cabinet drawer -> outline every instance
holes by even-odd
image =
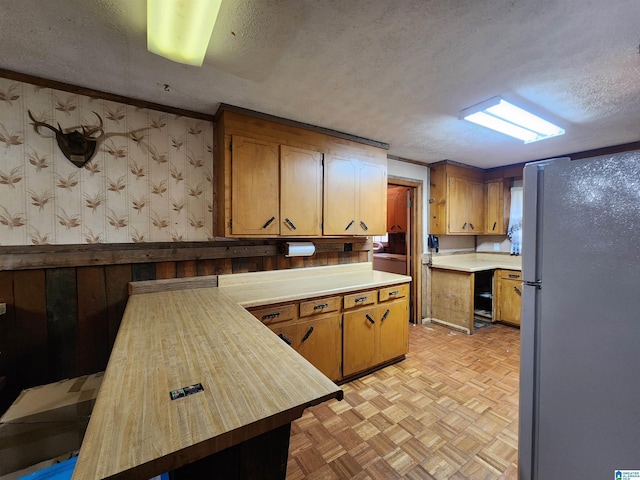
[[[379,290],[379,302],[382,302],[398,298],[402,298],[407,296],[409,292],[409,287],[407,283],[402,285],[397,285],[390,287],[383,288]]]
[[[377,291],[368,291],[349,295],[345,295],[343,305],[344,309],[348,309],[361,306],[375,304],[377,296]]]
[[[294,303],[289,305],[284,305],[253,309],[249,309],[250,313],[267,325],[270,324],[293,319],[296,317],[296,306]]]
[[[339,310],[340,306],[340,297],[331,297],[311,301],[301,302],[300,305],[300,311],[299,316],[303,317],[320,314],[328,312],[333,312]]]
[[[520,271],[516,271],[502,270],[501,273],[501,278],[505,279],[518,280],[522,280],[522,275]]]

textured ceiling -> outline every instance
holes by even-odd
[[[221,102],[389,143],[389,155],[427,163],[446,159],[487,168],[636,141],[640,141],[640,0],[224,0],[203,68],[180,65],[146,52],[145,0],[0,0],[1,68],[140,99],[211,114]],[[457,119],[460,110],[497,95],[538,112],[565,128],[566,135],[529,145]]]

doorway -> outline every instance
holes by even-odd
[[[374,237],[373,269],[408,275],[412,277],[410,297],[409,315],[411,323],[418,324],[422,323],[422,297],[421,293],[422,275],[422,234],[422,182],[403,178],[390,176],[388,180],[387,213],[387,234],[383,237]]]

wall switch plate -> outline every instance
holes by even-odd
[[[0,303],[0,315],[2,315],[6,313],[6,303]]]
[[[493,247],[494,251],[500,251],[500,244],[498,242],[494,242],[494,243]]]

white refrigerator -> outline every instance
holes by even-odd
[[[624,470],[640,470],[640,150],[574,161],[563,158],[527,164],[524,169],[523,254],[519,444],[519,480],[602,479],[639,478]]]

